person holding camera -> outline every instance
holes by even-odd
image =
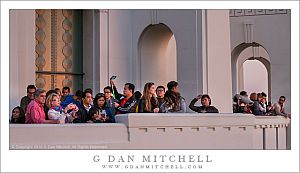
[[[265,99],[263,95],[261,93],[257,93],[257,101],[254,101],[253,105],[251,106],[251,110],[254,115],[260,115],[262,116],[266,114],[266,108],[264,107],[265,103]]]
[[[34,95],[35,97],[35,99],[31,101],[27,107],[26,112],[25,123],[28,124],[56,124],[61,123],[57,120],[47,120],[46,117],[44,109],[44,105],[46,100],[46,91],[43,89],[37,89]]]
[[[95,97],[93,101],[93,105],[91,109],[89,111],[90,121],[88,122],[99,123],[114,123],[115,121],[114,117],[111,112],[109,107],[107,106],[105,96],[103,93],[98,93]]]
[[[209,96],[210,95],[204,94],[206,95],[199,95],[191,101],[190,105],[189,106],[190,109],[196,112],[201,113],[219,113],[218,109],[213,106],[211,106],[211,100]],[[200,98],[201,100],[201,102],[202,106],[195,106],[195,104]]]
[[[241,91],[240,94],[236,94],[233,98],[233,103],[234,101],[233,108],[233,113],[252,113],[251,108],[252,104],[253,106],[254,101],[253,101],[250,99],[249,99],[247,94],[246,91]]]
[[[75,104],[71,103],[65,107],[65,109],[64,110],[60,104],[60,98],[58,94],[54,93],[51,93],[47,98],[46,103],[49,109],[48,114],[48,118],[51,120],[55,120],[59,121],[60,124],[68,123],[72,123],[72,122],[76,117],[76,112],[78,111],[78,107]]]
[[[115,102],[114,103],[115,109],[116,107],[117,113],[115,114],[123,114],[130,113],[134,113],[136,112],[137,102],[133,94],[134,92],[135,86],[131,83],[126,83],[124,86],[123,95],[119,93],[118,92],[113,79],[111,79],[110,82],[114,92],[114,94],[117,100],[119,100],[119,103]]]

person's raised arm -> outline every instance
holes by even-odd
[[[117,100],[121,100],[120,99],[123,95],[119,93],[115,84],[114,80],[110,80],[110,83],[113,90],[113,94],[114,94]]]
[[[200,99],[200,95],[198,96],[191,101],[189,105],[189,108],[194,111],[197,112],[199,112],[197,111],[201,108],[197,106],[195,106],[195,103]]]

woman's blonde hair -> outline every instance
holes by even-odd
[[[58,97],[59,99],[59,95],[55,93],[50,94],[47,98],[46,101],[46,103],[47,107],[51,109],[51,103],[53,99],[53,97]]]

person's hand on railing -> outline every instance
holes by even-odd
[[[285,114],[284,117],[289,118],[291,119],[291,115],[289,114]]]
[[[153,113],[158,113],[159,112],[159,108],[155,108],[153,111],[155,112]]]

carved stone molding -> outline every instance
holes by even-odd
[[[71,42],[72,44],[73,35],[72,37],[71,31],[73,26],[72,21],[72,14],[73,16],[72,10],[62,10],[62,13],[65,18],[62,23],[62,28],[63,26],[64,32],[62,38],[63,41],[65,45],[62,49],[62,52],[65,58],[64,59],[62,63],[63,67],[64,68],[66,72],[70,72],[72,68],[73,64],[72,58],[71,57],[73,52]],[[68,75],[65,75],[65,79],[62,81],[62,85],[65,86],[71,87],[72,85],[72,81]]]
[[[287,10],[285,9],[231,9],[229,14],[231,18],[232,17],[251,16],[266,15],[274,15],[283,14],[287,14]]]

